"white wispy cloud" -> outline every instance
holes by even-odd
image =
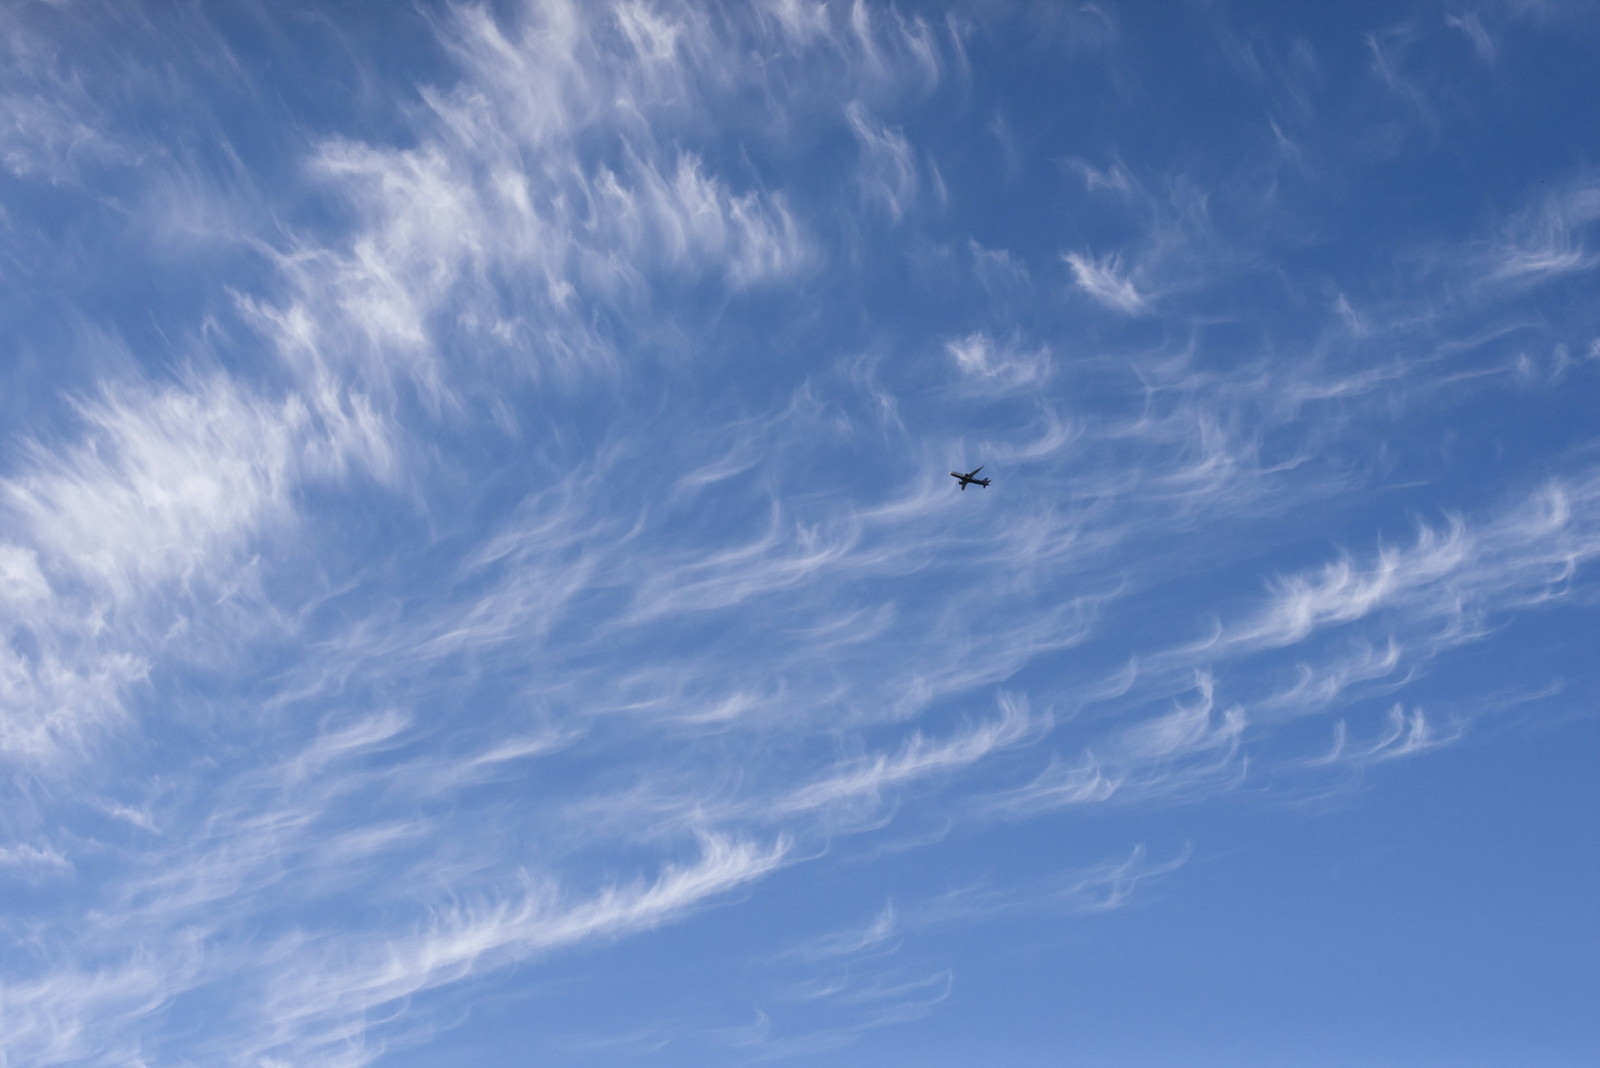
[[[1386,680],[1386,687],[1402,686],[1411,676],[1395,677],[1402,660],[1402,648],[1391,638],[1380,648],[1369,641],[1358,640],[1349,648],[1323,662],[1297,664],[1295,683],[1253,704],[1256,709],[1279,709],[1294,713],[1325,707],[1347,696],[1352,689],[1377,680]]]
[[[136,1034],[140,1027],[165,1007],[173,990],[181,987],[192,972],[197,949],[194,936],[177,933],[159,958],[150,953],[133,953],[118,961],[104,961],[80,968],[67,966],[37,978],[15,978],[7,982],[7,998],[0,1005],[0,1024],[5,1028],[0,1053],[15,1063],[47,1065],[138,1063],[143,1045]]]
[[[75,966],[47,967],[16,986],[6,1005],[5,1054],[32,1063],[112,1063],[173,1000],[248,987],[254,1008],[231,1010],[229,1034],[213,1042],[212,1053],[223,1059],[286,1057],[291,1064],[324,1057],[340,1063],[369,1064],[382,1047],[364,1038],[374,1011],[418,993],[573,942],[621,935],[654,925],[775,869],[788,853],[781,837],[763,845],[706,832],[699,835],[696,859],[667,863],[655,879],[602,886],[587,893],[564,889],[553,876],[507,881],[484,873],[481,863],[466,863],[450,876],[450,862],[433,848],[441,829],[411,813],[411,798],[432,793],[458,799],[494,774],[494,765],[553,752],[549,739],[504,739],[483,752],[419,752],[416,723],[392,710],[327,725],[273,766],[241,769],[213,784],[212,809],[190,833],[162,835],[157,849],[135,862],[111,901],[74,934],[73,956],[104,961],[99,979],[90,981]],[[241,961],[225,948],[245,924],[274,930],[287,900],[336,904],[397,862],[418,865],[412,892],[441,886],[444,897],[408,930],[299,924],[260,956]],[[35,866],[52,852],[32,849],[4,859]],[[470,886],[476,903],[461,903]]]
[[[1180,869],[1188,860],[1190,854],[1187,850],[1166,861],[1149,860],[1147,847],[1140,844],[1135,846],[1124,860],[1104,862],[1077,875],[1055,892],[1056,899],[1079,909],[1094,912],[1114,910],[1127,904],[1143,881],[1162,877]]]
[[[1124,781],[1122,773],[1113,769],[1108,771],[1097,757],[1090,753],[1074,765],[1055,759],[1028,784],[998,796],[991,804],[996,812],[1027,816],[1060,808],[1104,802],[1119,792]]]
[[[838,95],[848,125],[862,140],[864,193],[898,218],[917,189],[917,169],[905,137],[870,120],[851,85],[877,98],[908,75],[925,87],[937,81],[941,67],[933,31],[921,22],[857,5],[845,11],[783,4],[769,9],[773,22],[750,25],[684,4],[587,6],[552,0],[497,19],[481,8],[463,8],[440,20],[440,40],[459,65],[459,83],[422,92],[425,107],[414,112],[414,143],[405,148],[333,138],[321,145],[313,170],[357,209],[359,224],[342,243],[313,242],[303,236],[277,256],[292,295],[263,315],[287,356],[319,366],[337,352],[373,385],[389,390],[400,372],[436,404],[450,408],[459,385],[445,366],[462,357],[462,331],[514,373],[571,375],[615,366],[614,338],[594,327],[592,307],[607,307],[631,317],[651,280],[680,275],[717,277],[736,290],[793,277],[816,264],[815,241],[781,192],[732,186],[682,139],[673,145],[669,129],[707,140],[696,116],[770,76],[750,59],[752,47],[772,47],[761,26],[779,30],[784,46],[822,57],[843,43],[858,81],[835,84],[807,69],[820,93]],[[619,139],[621,152],[599,151],[608,136]]]
[[[1102,258],[1076,253],[1066,253],[1063,258],[1072,271],[1075,284],[1097,302],[1110,309],[1128,315],[1142,314],[1146,309],[1147,300],[1123,270],[1119,257],[1112,255]]]
[[[0,46],[0,165],[25,194],[0,190],[18,340],[5,364],[4,414],[19,420],[0,462],[0,876],[22,887],[0,928],[0,1063],[366,1065],[453,1027],[466,1000],[565,974],[558,949],[605,945],[748,895],[784,868],[823,887],[758,993],[661,1023],[642,1005],[615,1050],[814,1057],[867,1031],[956,1006],[957,967],[926,952],[925,933],[1002,918],[1073,921],[1130,904],[1187,858],[1133,851],[1031,882],[994,878],[930,898],[943,860],[1007,856],[994,820],[1038,820],[1052,836],[1094,805],[1143,822],[1270,774],[1285,792],[1452,743],[1486,711],[1418,690],[1430,663],[1469,643],[1490,651],[1513,615],[1591,599],[1600,499],[1585,433],[1552,416],[1495,477],[1543,487],[1489,507],[1448,477],[1435,432],[1515,388],[1545,399],[1588,382],[1592,324],[1546,297],[1593,267],[1594,181],[1581,173],[1475,237],[1379,254],[1465,250],[1454,268],[1356,278],[1324,183],[1346,124],[1381,141],[1386,123],[1335,105],[1332,51],[1236,34],[1223,43],[1271,126],[1236,165],[1203,166],[1089,138],[1043,183],[1030,107],[990,101],[983,49],[1024,25],[1031,44],[1097,64],[1121,105],[1146,92],[1115,45],[1140,28],[1097,6],[922,14],[866,3],[531,2],[441,6],[396,17],[403,61],[383,60],[345,12],[329,16],[349,91],[325,92],[322,54],[269,12],[237,58],[219,21],[168,41],[154,8],[117,19],[67,4]],[[1004,181],[1054,199],[1021,215],[965,216],[972,179],[938,163],[992,142],[996,114],[1017,150]],[[1409,26],[1367,38],[1380,88],[1433,106],[1423,47]],[[1487,7],[1435,30],[1475,42],[1503,73],[1517,44]],[[1062,249],[1073,286],[1114,316],[1072,316],[1034,278]],[[1427,520],[1398,541],[1380,535],[1417,486]],[[991,489],[957,495],[944,471],[984,462]],[[78,336],[126,338],[71,362],[56,317]],[[1434,283],[1525,307],[1470,310]],[[103,79],[80,57],[123,36]]]
[[[583,900],[566,900],[552,887],[530,886],[511,897],[461,904],[439,910],[426,927],[407,936],[382,942],[353,957],[334,940],[320,958],[301,945],[296,958],[264,984],[258,1033],[225,1044],[232,1056],[289,1058],[291,1062],[361,1049],[349,1063],[370,1063],[378,1051],[363,1046],[361,1037],[372,1014],[436,987],[461,980],[486,967],[499,966],[570,943],[598,937],[614,937],[660,924],[705,900],[768,874],[782,862],[784,845],[764,847],[707,836],[698,861],[666,868],[654,882],[609,887]]]
[[[28,444],[24,463],[0,484],[5,513],[30,547],[8,546],[4,554],[5,587],[0,609],[12,623],[27,623],[34,646],[30,656],[7,646],[0,675],[17,712],[4,731],[7,750],[43,758],[99,740],[99,732],[121,718],[126,687],[147,676],[149,663],[183,633],[200,597],[224,599],[251,567],[250,553],[260,538],[295,522],[294,494],[305,482],[333,474],[368,443],[314,418],[297,397],[273,401],[217,373],[158,388],[108,386],[77,406],[80,436],[54,448],[39,440]]]
[[[841,806],[875,805],[886,789],[904,786],[926,776],[958,769],[983,758],[992,751],[1017,744],[1048,729],[1049,719],[1034,717],[1024,701],[1008,696],[1001,698],[1002,717],[978,725],[944,742],[930,742],[919,733],[912,736],[898,753],[848,763],[815,782],[809,783],[778,803],[780,813]]]
[[[1498,57],[1497,46],[1475,11],[1466,11],[1459,14],[1445,15],[1446,24],[1458,30],[1466,36],[1481,59],[1486,63],[1494,64]]]
[[[789,955],[801,960],[824,960],[840,957],[847,957],[866,952],[876,952],[893,945],[901,928],[892,902],[886,902],[881,912],[863,927],[854,927],[828,933],[790,950]]]
[[[1014,389],[1038,384],[1049,373],[1050,361],[1048,350],[1040,349],[1030,351],[1015,342],[1000,343],[981,332],[946,342],[946,349],[961,373],[970,381],[1002,389]]]
[[[1457,518],[1441,527],[1422,526],[1411,546],[1382,546],[1367,564],[1345,557],[1314,572],[1286,576],[1278,582],[1271,600],[1255,618],[1225,632],[1224,643],[1271,647],[1296,643],[1319,630],[1357,621],[1384,610],[1410,618],[1433,642],[1449,644],[1479,635],[1488,613],[1540,602],[1560,590],[1580,564],[1600,554],[1600,534],[1596,530],[1596,481],[1592,474],[1575,480],[1554,482],[1475,526]]]
[[[894,221],[900,220],[911,208],[919,186],[918,167],[911,147],[904,134],[874,121],[859,103],[853,101],[846,106],[845,113],[860,150],[857,179],[864,202],[882,209]]]
[[[150,584],[191,576],[217,558],[237,552],[248,535],[273,518],[285,519],[305,414],[292,402],[282,406],[252,396],[221,378],[154,392],[114,390],[79,407],[86,434],[71,448],[57,450],[34,444],[27,471],[4,481],[5,503],[55,566],[122,602]]]
[[[1407,55],[1423,32],[1413,23],[1403,22],[1380,31],[1368,33],[1365,39],[1377,75],[1390,92],[1406,102],[1419,118],[1434,126],[1437,122],[1433,107],[1425,90],[1405,73],[1405,66]]]
[[[994,795],[982,802],[984,811],[1015,818],[1063,808],[1109,802],[1128,803],[1173,802],[1204,797],[1234,787],[1242,781],[1248,763],[1244,745],[1247,717],[1242,706],[1216,707],[1214,680],[1203,673],[1195,681],[1195,697],[1187,703],[1179,702],[1168,712],[1110,731],[1072,762],[1056,758],[1029,783]]]
[[[52,847],[40,847],[23,843],[12,845],[0,845],[0,866],[33,875],[45,875],[63,873],[71,869],[72,865],[68,858]]]
[[[0,160],[12,175],[19,178],[38,178],[54,182],[74,179],[80,166],[131,161],[129,150],[99,128],[84,121],[81,99],[77,107],[31,94],[0,94]]]
[[[104,88],[91,65],[61,58],[48,30],[49,20],[20,5],[0,14],[0,161],[0,165],[15,178],[57,184],[77,184],[87,172],[111,165],[137,163],[141,150],[113,130],[113,117],[96,92]],[[86,51],[92,52],[103,43],[98,32],[87,30]]]
[[[1120,160],[1114,160],[1108,167],[1101,168],[1081,159],[1069,159],[1066,164],[1080,175],[1087,190],[1093,192],[1102,189],[1117,193],[1128,194],[1134,190],[1134,182],[1128,170]]]
[[[1315,762],[1320,764],[1357,766],[1407,757],[1450,742],[1459,737],[1462,730],[1456,725],[1439,726],[1436,719],[1431,723],[1421,708],[1409,709],[1397,702],[1389,709],[1383,731],[1378,736],[1363,742],[1350,742],[1347,721],[1342,719],[1336,722],[1331,750]]]
[[[1600,222],[1600,186],[1587,175],[1549,194],[1538,204],[1520,213],[1506,224],[1504,237],[1487,253],[1485,279],[1493,284],[1534,284],[1589,270],[1600,263],[1600,252],[1592,247],[1592,232]]]
[[[852,1044],[870,1030],[923,1017],[948,996],[959,981],[956,968],[937,960],[927,949],[944,932],[998,922],[1023,922],[1034,928],[1122,908],[1134,901],[1141,883],[1171,874],[1187,862],[1188,850],[1165,861],[1152,860],[1143,844],[1135,846],[1124,857],[1072,868],[1021,885],[999,886],[987,878],[899,905],[889,901],[870,921],[827,931],[778,954],[766,967],[775,986],[764,1004],[759,1026],[740,1033],[741,1042],[769,1059],[811,1055]],[[825,1026],[812,1022],[819,1007],[827,1010]],[[730,1037],[726,1031],[711,1040]]]

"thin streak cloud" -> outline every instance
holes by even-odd
[[[1597,689],[1591,646],[1600,524],[1596,431],[1595,174],[1569,147],[1598,141],[1584,63],[1600,24],[1585,4],[1224,9],[943,0],[906,10],[859,0],[520,0],[248,10],[22,3],[0,15],[0,751],[0,1064],[116,1066],[818,1061],[1030,1060],[1061,1044],[1016,991],[1052,990],[1087,1061],[1305,1060],[1305,1050],[1238,1007],[1273,1002],[1284,1019],[1337,1020],[1314,1043],[1354,1060],[1458,1063],[1502,1047],[1530,1062],[1574,1063],[1593,1047],[1593,872],[1577,861]],[[1320,938],[1363,966],[1369,1002],[1407,1005],[1408,1035],[1306,972]],[[1442,915],[1478,925],[1470,961]]]
[[[1146,307],[1146,298],[1135,286],[1123,270],[1119,258],[1114,255],[1098,259],[1090,255],[1068,253],[1063,257],[1071,270],[1075,284],[1095,301],[1107,308],[1128,315],[1142,314]]]

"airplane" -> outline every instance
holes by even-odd
[[[957,478],[960,483],[960,488],[963,492],[968,484],[976,484],[986,488],[990,485],[991,478],[976,478],[978,472],[982,470],[984,466],[979,467],[968,473],[964,474],[952,471],[951,476]]]

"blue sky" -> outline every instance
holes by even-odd
[[[1600,7],[1558,0],[1357,4],[762,3],[108,4],[22,2],[0,12],[0,784],[0,1066],[830,1064],[1583,1065],[1600,1055],[1600,723],[1600,425]],[[994,485],[960,493],[946,472],[983,464]]]

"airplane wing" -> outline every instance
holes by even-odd
[[[968,473],[966,477],[971,478],[975,476],[983,469],[983,465],[979,465],[981,466]]]

